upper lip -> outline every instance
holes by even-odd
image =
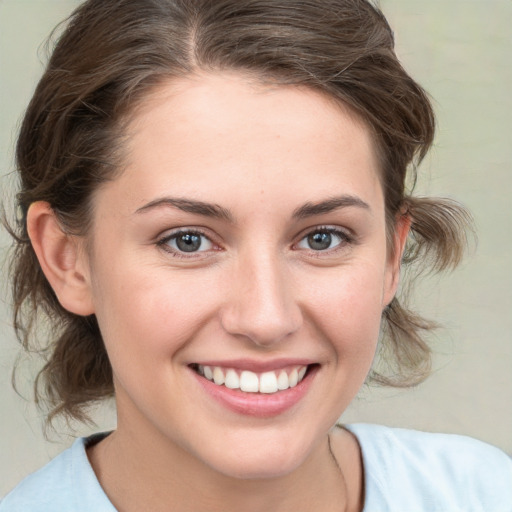
[[[292,366],[306,366],[316,363],[312,360],[303,358],[283,358],[271,360],[258,360],[243,358],[239,359],[223,360],[207,360],[195,361],[194,364],[204,366],[228,368],[251,371],[257,373],[261,373],[269,371],[273,371]]]

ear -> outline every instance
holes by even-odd
[[[408,235],[410,230],[412,219],[410,215],[406,213],[399,213],[395,225],[393,237],[393,247],[390,248],[387,265],[383,297],[383,308],[390,304],[396,293],[400,279],[401,261],[405,248]]]
[[[82,249],[82,243],[77,237],[67,234],[62,228],[53,210],[47,202],[39,201],[31,204],[27,214],[27,226],[28,234],[42,270],[55,293],[61,305],[70,312],[82,316],[86,316],[94,313],[87,262],[85,253]]]

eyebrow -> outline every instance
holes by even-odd
[[[153,209],[168,206],[176,208],[185,212],[226,220],[231,222],[235,222],[230,211],[218,205],[195,200],[179,198],[164,197],[152,201],[137,209],[135,213],[143,213]]]
[[[293,218],[298,219],[303,219],[312,216],[326,214],[341,208],[353,207],[360,208],[371,211],[370,205],[357,196],[347,195],[341,195],[316,203],[308,202],[294,211]]]
[[[234,223],[234,218],[231,212],[227,209],[215,204],[196,200],[179,198],[165,197],[156,199],[137,209],[135,213],[143,213],[157,208],[166,207],[173,207],[186,212],[229,221]],[[371,209],[368,203],[356,196],[347,195],[333,197],[316,203],[309,202],[298,208],[292,213],[292,218],[297,219],[304,219],[312,216],[326,214],[341,208],[354,207],[361,208],[370,211]]]

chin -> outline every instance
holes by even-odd
[[[222,452],[218,452],[206,463],[215,471],[228,477],[244,480],[257,479],[272,479],[286,476],[298,468],[307,458],[308,453],[304,448],[304,444],[297,446],[296,439],[292,441],[285,439],[281,442],[265,443],[230,443],[231,448]],[[243,450],[237,447],[243,446]]]
[[[292,473],[300,464],[300,461],[295,462],[289,461],[284,462],[267,457],[265,461],[259,460],[247,460],[227,461],[216,465],[213,469],[227,477],[242,480],[260,480],[280,478]]]

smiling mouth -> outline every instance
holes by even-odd
[[[312,365],[291,366],[273,371],[258,373],[247,370],[238,370],[234,368],[227,368],[216,366],[211,366],[194,364],[190,366],[196,373],[218,386],[249,393],[274,394],[295,387],[304,379]]]

